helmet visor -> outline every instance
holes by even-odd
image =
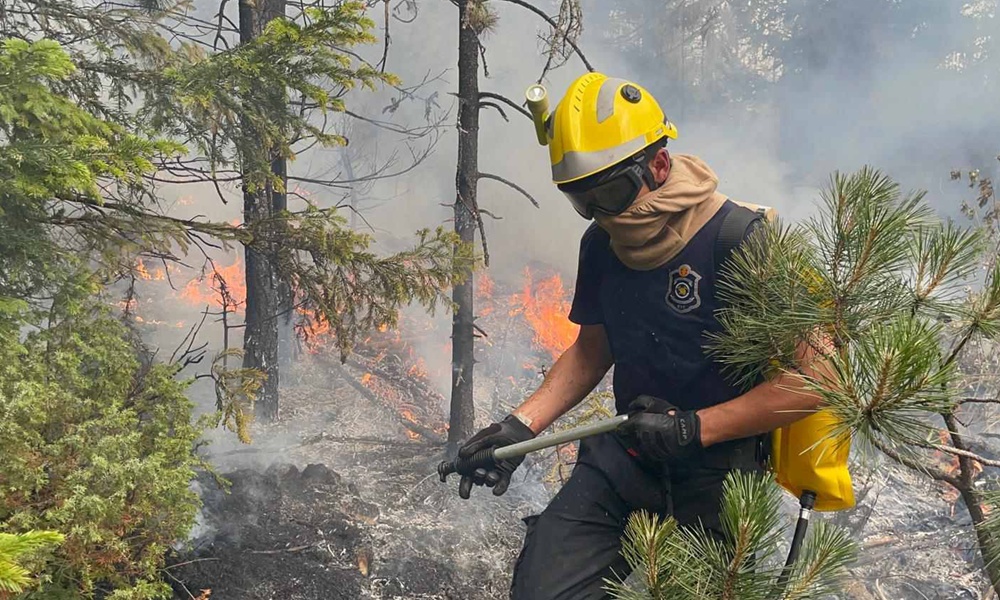
[[[635,200],[643,184],[642,167],[635,165],[612,174],[604,180],[588,186],[573,185],[572,183],[559,186],[574,208],[583,218],[591,220],[597,212],[609,215],[618,215],[625,211]]]

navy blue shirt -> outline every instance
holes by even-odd
[[[720,365],[707,356],[704,350],[706,332],[719,332],[722,328],[714,313],[721,306],[715,296],[717,269],[715,262],[716,239],[724,217],[731,209],[744,210],[728,200],[675,257],[661,267],[646,272],[627,268],[616,256],[610,246],[610,235],[594,223],[584,234],[581,241],[578,273],[570,320],[581,325],[603,324],[614,356],[614,392],[618,412],[625,412],[629,403],[642,393],[661,398],[682,409],[695,410],[721,403],[738,396],[743,391],[728,382],[721,373]]]

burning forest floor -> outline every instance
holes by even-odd
[[[447,338],[426,320],[402,323],[400,330],[373,333],[342,366],[322,330],[307,330],[301,356],[283,378],[281,418],[274,424],[253,424],[253,445],[238,445],[231,434],[217,433],[205,456],[232,485],[227,494],[206,474],[196,484],[205,504],[194,532],[166,572],[180,600],[430,599],[497,600],[508,598],[509,579],[525,530],[520,518],[541,511],[576,457],[574,446],[527,458],[506,495],[496,498],[482,489],[466,502],[458,498],[456,479],[441,485],[434,469],[443,456],[447,403],[439,391],[445,373],[429,371],[426,362],[446,364],[451,349],[432,343]],[[843,600],[986,600],[986,582],[980,571],[966,512],[945,490],[891,464],[881,463],[854,471],[859,507],[826,517],[850,529],[863,548],[842,596]],[[478,285],[480,339],[475,397],[490,400],[478,406],[477,427],[499,417],[540,383],[545,367],[572,341],[576,331],[566,319],[568,292],[557,276],[533,280],[528,272],[522,289],[501,294],[486,277]],[[790,525],[797,505],[789,495],[786,506]],[[977,448],[985,457],[1000,458],[990,448]],[[600,410],[597,403],[573,413]]]
[[[233,486],[224,494],[208,475],[197,483],[206,505],[188,549],[169,571],[179,598],[190,600],[209,588],[212,600],[301,599],[506,599],[510,573],[520,547],[523,528],[520,518],[541,510],[553,490],[542,482],[546,462],[528,460],[505,497],[476,493],[469,502],[458,499],[455,481],[441,485],[434,472],[444,446],[418,437],[401,424],[409,418],[363,395],[342,378],[353,371],[308,377],[323,384],[292,386],[285,390],[286,408],[278,424],[255,427],[254,445],[208,455]],[[978,572],[967,518],[941,490],[908,473],[882,464],[870,483],[856,481],[865,491],[858,508],[832,517],[855,532],[864,549],[843,597],[860,600],[931,599],[985,599],[986,582]],[[317,359],[301,368],[325,369],[329,363]],[[789,497],[789,523],[795,503]]]
[[[398,414],[364,396],[333,373],[326,378],[330,387],[297,386],[285,389],[283,419],[268,427],[255,426],[253,445],[208,456],[233,485],[227,495],[206,475],[198,483],[205,505],[188,550],[169,571],[179,598],[197,598],[202,589],[211,589],[211,599],[353,599],[357,598],[458,599],[506,597],[506,578],[518,550],[523,527],[518,518],[539,510],[547,497],[544,487],[534,475],[518,483],[500,500],[484,493],[464,502],[457,497],[457,480],[446,486],[438,481],[435,468],[443,453],[443,445],[409,438]]]

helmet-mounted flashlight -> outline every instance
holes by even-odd
[[[533,84],[527,88],[525,94],[528,107],[535,125],[536,134],[539,144],[544,146],[548,144],[548,139],[545,124],[548,114],[548,103],[547,92],[544,86],[540,84]]]

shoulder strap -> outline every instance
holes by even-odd
[[[735,248],[739,246],[745,237],[751,225],[763,220],[765,215],[760,212],[751,210],[737,203],[725,216],[718,232],[715,247],[715,261],[716,269],[720,268],[730,256]]]

